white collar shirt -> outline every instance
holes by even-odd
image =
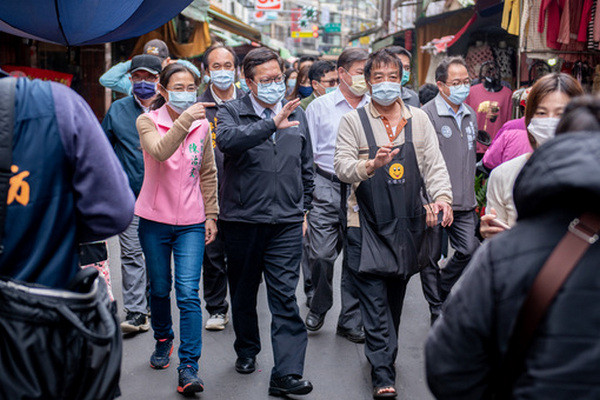
[[[213,85],[212,84],[209,86],[209,90],[210,90],[215,102],[218,106],[222,105],[225,101],[233,100],[237,98],[236,90],[234,85],[233,95],[232,98],[224,101],[219,97],[217,95],[214,91],[213,89]]]
[[[312,144],[314,161],[318,168],[330,174],[335,174],[334,165],[334,157],[335,147],[338,130],[339,125],[343,116],[354,109],[348,102],[339,88],[332,92],[321,96],[312,101],[306,109],[306,115]],[[370,98],[368,95],[364,95],[357,108],[363,107],[369,102]]]

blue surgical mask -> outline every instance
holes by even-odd
[[[401,87],[400,83],[396,82],[391,82],[385,81],[372,85],[372,99],[379,104],[383,106],[388,106],[395,102],[399,98],[401,94]]]
[[[234,71],[226,70],[219,70],[217,71],[210,71],[210,80],[217,88],[221,90],[225,90],[229,89],[234,82],[235,78]]]
[[[333,87],[329,87],[325,88],[326,95],[327,94],[334,92],[336,89],[337,91],[337,86]]]
[[[298,92],[302,98],[305,98],[311,95],[313,91],[313,88],[310,86],[304,86],[300,85],[298,89]]]
[[[403,86],[407,84],[410,79],[410,70],[403,70],[401,82],[402,87]]]
[[[204,75],[203,77],[203,81],[205,84],[209,84],[211,79],[209,75]]]
[[[169,99],[167,103],[175,112],[181,113],[191,106],[196,102],[196,92],[190,92],[184,91],[182,92],[168,91]]]
[[[297,80],[295,79],[288,79],[287,84],[288,88],[289,88],[293,90],[296,85]]]
[[[448,100],[454,104],[459,105],[463,103],[469,95],[471,86],[463,84],[456,86],[449,86],[450,91],[450,95],[448,96]]]
[[[272,105],[277,103],[282,100],[285,95],[286,91],[286,86],[283,81],[278,83],[274,81],[268,84],[257,83],[257,98],[267,104]]]
[[[243,80],[240,80],[240,89],[245,93],[246,93],[250,90],[247,84],[245,79],[241,79]]]
[[[141,100],[145,100],[149,99],[155,95],[157,83],[155,82],[140,81],[138,82],[134,82],[132,86],[132,92],[137,98]]]

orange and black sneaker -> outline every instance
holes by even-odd
[[[155,350],[152,355],[150,359],[150,366],[155,369],[164,369],[169,367],[170,363],[170,357],[173,351],[173,339],[160,339],[156,341]]]
[[[197,372],[191,365],[187,365],[179,369],[179,383],[177,389],[178,392],[185,395],[189,395],[195,393],[202,392],[204,389],[204,385],[202,381],[198,376]]]

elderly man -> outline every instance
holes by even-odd
[[[224,154],[223,181],[221,185],[221,223],[228,262],[227,270],[231,295],[233,324],[236,337],[234,347],[238,357],[235,366],[237,372],[245,374],[255,371],[255,358],[261,348],[256,307],[256,301],[260,278],[264,275],[272,318],[271,331],[274,361],[268,392],[273,395],[306,394],[312,391],[312,383],[302,379],[307,340],[307,332],[299,313],[295,293],[299,278],[304,216],[311,207],[313,185],[312,152],[305,115],[299,105],[299,100],[284,102],[285,86],[282,60],[270,49],[260,48],[249,52],[243,62],[246,82],[251,92],[242,98],[224,103],[218,112],[217,145]]]
[[[476,202],[474,187],[476,160],[477,117],[473,109],[464,102],[469,93],[471,83],[465,62],[461,57],[450,57],[441,61],[436,70],[436,79],[439,93],[435,98],[422,108],[428,115],[436,131],[440,147],[452,182],[454,224],[445,228],[452,246],[455,251],[440,274],[440,300],[444,302],[453,285],[459,278],[479,245],[476,233],[478,218],[475,212]],[[429,260],[430,264],[427,268],[440,270],[437,264],[440,256],[439,250],[436,254],[432,254]],[[432,310],[433,318],[437,317],[439,310]],[[436,230],[440,241],[441,231],[438,226]]]
[[[338,59],[338,72],[342,83],[334,92],[318,98],[307,109],[307,117],[316,166],[315,187],[313,195],[313,208],[308,216],[308,258],[311,271],[311,279],[314,290],[309,312],[306,318],[306,327],[311,331],[318,331],[323,325],[326,314],[333,304],[333,267],[343,245],[343,228],[345,217],[341,210],[341,200],[343,185],[335,174],[333,162],[335,144],[338,128],[343,115],[366,104],[369,99],[366,93],[367,88],[364,81],[363,70],[368,54],[364,49],[351,48],[344,51]],[[345,271],[342,271],[341,290],[341,299],[342,307],[337,325],[336,333],[351,341],[359,343],[365,342],[357,297],[350,284]]]
[[[346,244],[346,269],[358,295],[366,336],[365,353],[372,367],[373,398],[396,397],[395,380],[395,363],[398,347],[398,332],[403,302],[407,284],[411,276],[418,271],[417,255],[425,226],[425,208],[431,209],[426,218],[429,226],[437,222],[438,211],[442,211],[442,225],[452,224],[452,193],[449,178],[433,127],[425,113],[414,107],[405,105],[401,99],[401,83],[402,65],[394,54],[384,49],[370,55],[364,69],[365,78],[370,89],[371,100],[366,106],[350,112],[343,117],[339,127],[334,159],[335,171],[340,180],[352,184],[352,192],[348,201],[348,224]],[[424,207],[422,197],[432,198],[433,202]]]

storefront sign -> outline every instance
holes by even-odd
[[[70,87],[73,77],[73,75],[50,70],[21,66],[13,66],[5,65],[1,68],[12,76],[17,77],[27,77],[31,79],[39,79],[49,81],[55,81],[66,85]]]
[[[255,5],[255,10],[270,11],[278,11],[283,10],[283,0],[256,0]]]

